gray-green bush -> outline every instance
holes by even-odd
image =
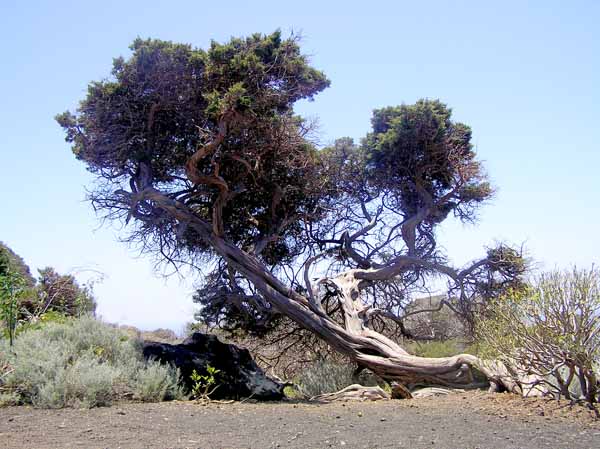
[[[0,341],[0,365],[10,366],[0,381],[0,392],[11,398],[13,403],[16,394],[19,403],[29,403],[41,408],[88,407],[108,405],[116,400],[125,398],[143,401],[156,401],[180,398],[183,394],[179,384],[179,371],[171,367],[161,365],[157,362],[143,360],[139,341],[130,338],[122,331],[88,316],[61,323],[49,323],[41,328],[27,331],[18,336],[11,350],[6,341]]]
[[[338,363],[326,360],[319,360],[304,370],[299,376],[296,382],[298,389],[303,396],[310,397],[326,393],[336,392],[354,383],[353,374],[356,369],[356,365],[350,362],[346,363]]]

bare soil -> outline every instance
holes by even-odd
[[[57,410],[40,410],[27,407],[0,408],[0,448],[132,448],[340,448],[426,448],[433,449],[454,448],[469,449],[538,448],[600,448],[600,422],[584,407],[538,399],[523,399],[513,395],[467,392],[432,398],[361,403],[352,402],[325,404],[284,402],[278,403],[243,403],[202,405],[194,402],[176,402],[153,404],[126,403],[111,407],[86,410],[69,409]]]

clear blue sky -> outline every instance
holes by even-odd
[[[113,56],[128,55],[128,46],[136,36],[185,42],[204,47],[213,39],[220,41],[254,32],[299,31],[304,35],[303,48],[332,81],[331,87],[312,102],[299,106],[302,113],[320,117],[322,144],[344,135],[359,138],[367,132],[372,109],[427,97],[442,99],[454,109],[455,118],[473,126],[475,143],[499,194],[482,212],[479,226],[445,225],[441,233],[441,242],[458,265],[481,254],[483,245],[501,239],[524,244],[541,268],[600,263],[600,203],[600,1],[339,1],[234,1],[224,2],[186,1],[28,1],[2,0],[0,7],[0,190],[1,194],[0,237],[34,268],[51,265],[64,272],[93,267],[106,275],[96,289],[100,314],[106,319],[148,328],[163,326],[179,330],[192,316],[192,278],[165,280],[153,274],[151,262],[117,241],[118,229],[101,227],[83,196],[91,177],[73,156],[52,116],[75,106],[83,98],[88,82],[108,77]]]

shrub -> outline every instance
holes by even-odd
[[[305,396],[310,397],[326,393],[336,392],[354,383],[353,375],[357,366],[353,363],[335,363],[325,360],[318,360],[304,370],[299,376],[296,383],[301,394]]]
[[[507,295],[492,303],[490,318],[478,323],[477,328],[486,356],[500,360],[512,371],[519,382],[524,375],[533,375],[537,382],[543,383],[551,394],[557,397],[563,396],[571,400],[584,399],[592,406],[598,401],[598,383],[597,366],[600,356],[600,272],[594,269],[588,270],[574,269],[568,272],[555,271],[541,275],[530,289]]]
[[[0,382],[1,391],[18,395],[20,403],[29,403],[41,408],[57,408],[69,406],[88,407],[107,405],[120,398],[131,398],[144,401],[155,401],[182,397],[182,392],[178,385],[179,375],[177,370],[154,361],[144,362],[139,342],[129,338],[120,330],[87,316],[64,322],[51,322],[38,329],[27,330],[18,336],[11,351],[5,341],[0,341],[0,363],[11,366]]]
[[[440,357],[447,357],[462,353],[461,348],[463,345],[458,340],[452,339],[451,340],[439,341],[413,342],[406,345],[407,351],[421,357],[435,358]]]
[[[0,393],[0,407],[11,406],[20,404],[19,403],[19,395],[13,392],[9,392],[7,393]]]
[[[155,361],[144,362],[144,366],[137,370],[137,377],[133,387],[134,398],[144,402],[157,402],[163,400],[168,400],[179,399],[184,397],[183,387],[178,384],[178,380],[180,376],[179,370],[171,366],[161,364]]]
[[[57,369],[57,377],[51,382],[45,382],[32,398],[33,405],[42,408],[60,408],[67,406],[92,408],[90,407],[110,405],[115,396],[114,388],[121,374],[119,369],[107,363],[99,363],[97,358],[90,354],[85,354],[73,362],[69,369]]]

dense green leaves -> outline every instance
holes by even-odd
[[[136,39],[131,47],[134,53],[130,59],[116,58],[113,63],[112,80],[90,83],[86,99],[82,102],[77,116],[67,112],[56,117],[67,133],[67,141],[73,142],[73,150],[77,157],[87,162],[90,170],[112,176],[123,176],[136,169],[136,161],[147,161],[151,164],[157,179],[165,180],[176,171],[173,167],[180,167],[194,150],[199,138],[197,126],[205,126],[204,110],[207,102],[201,94],[204,83],[205,53],[187,46],[164,41]]]
[[[129,59],[117,58],[113,62],[112,80],[90,83],[87,97],[82,103],[76,116],[66,111],[56,117],[67,133],[67,141],[72,142],[75,154],[93,170],[106,170],[115,175],[126,175],[136,168],[135,162],[144,161],[151,163],[155,180],[169,180],[169,175],[180,173],[184,164],[202,142],[202,136],[216,130],[224,114],[236,114],[239,128],[227,141],[222,153],[227,153],[245,145],[255,146],[274,137],[268,133],[269,126],[257,128],[255,124],[275,125],[288,116],[294,102],[303,98],[310,98],[329,84],[323,74],[310,67],[293,39],[282,40],[280,32],[267,36],[256,34],[246,39],[233,39],[227,45],[213,42],[208,52],[185,45],[165,41],[136,39],[131,47],[133,54]]]
[[[448,200],[439,209],[437,214],[431,216],[431,221],[442,221],[449,211],[455,211],[459,217],[469,219],[471,215],[471,208],[489,197],[492,192],[475,157],[471,142],[471,130],[467,125],[451,121],[451,110],[444,104],[437,100],[419,100],[416,104],[383,108],[374,111],[372,121],[373,132],[368,135],[365,141],[365,151],[370,179],[377,188],[392,191],[397,200],[397,206],[409,215],[448,196]]]
[[[29,266],[25,263],[23,259],[10,248],[0,241],[0,276],[6,275],[10,271],[15,272],[22,276],[26,285],[30,287],[34,286],[35,280],[31,274]]]
[[[93,314],[96,308],[96,304],[90,287],[85,285],[81,287],[73,275],[62,275],[58,273],[51,267],[47,267],[39,271],[39,278],[36,290],[37,303],[29,305],[30,308],[33,305],[46,311],[54,311],[69,316],[80,316],[86,314]]]
[[[300,51],[295,38],[283,39],[279,31],[267,36],[256,34],[244,39],[235,38],[225,44],[213,42],[207,51],[165,41],[137,39],[132,46],[132,57],[115,59],[112,80],[91,83],[87,95],[76,115],[67,112],[57,116],[77,157],[87,163],[89,169],[114,186],[94,197],[100,210],[116,206],[111,195],[118,185],[128,187],[139,172],[141,162],[149,165],[153,182],[181,194],[176,198],[190,206],[199,217],[210,220],[218,206],[226,233],[241,246],[252,245],[263,236],[283,231],[282,223],[289,234],[299,234],[293,217],[315,204],[310,192],[319,186],[308,181],[315,173],[315,149],[304,137],[308,127],[300,118],[293,115],[293,104],[300,99],[310,99],[330,83],[324,75],[310,66]],[[148,244],[166,245],[153,240],[157,233],[169,233],[177,224],[167,217],[156,217],[143,223],[140,236]],[[202,245],[188,229],[166,239],[191,248],[198,248]],[[271,243],[264,256],[275,261],[291,252],[284,240]],[[186,171],[192,181],[194,185],[184,182]]]

